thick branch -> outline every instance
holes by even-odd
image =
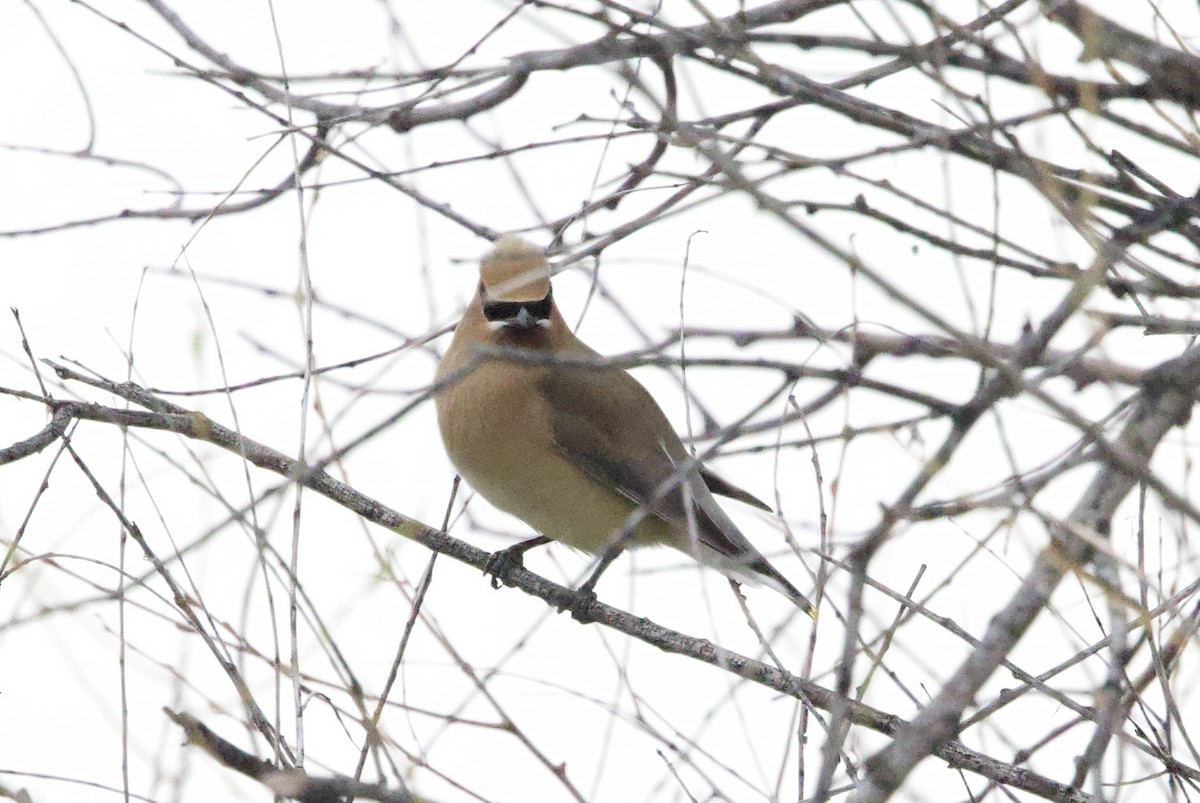
[[[851,800],[855,803],[879,803],[897,791],[915,765],[956,734],[965,709],[973,703],[975,696],[1048,603],[1053,592],[1068,573],[1086,565],[1094,555],[1097,542],[1107,538],[1116,508],[1140,477],[1109,462],[1101,467],[1065,524],[1051,529],[1051,540],[1011,601],[991,622],[982,641],[933,700],[912,722],[900,728],[891,744],[868,760],[866,778]],[[1169,430],[1188,419],[1200,381],[1200,348],[1193,348],[1183,356],[1156,367],[1147,378],[1141,399],[1115,445],[1118,450],[1134,458],[1140,470],[1145,471],[1157,446]]]
[[[259,467],[296,481],[372,522],[411,539],[428,548],[483,571],[491,556],[486,552],[403,515],[318,470],[306,466],[252,439],[241,437],[206,416],[159,399],[133,383],[113,383],[84,376],[62,366],[54,366],[61,379],[81,381],[147,408],[151,412],[124,410],[90,403],[46,401],[57,413],[79,419],[174,432],[196,440],[208,442],[240,456]],[[587,618],[668,652],[698,660],[829,711],[836,705],[850,722],[891,736],[905,723],[901,718],[837,696],[834,692],[808,680],[725,649],[703,639],[691,637],[595,600],[586,607]],[[938,746],[936,753],[954,767],[976,772],[999,783],[1054,801],[1082,803],[1088,798],[1066,785],[977,752],[951,739]],[[549,581],[519,566],[506,573],[506,582],[560,610],[579,605],[576,591]]]
[[[1169,98],[1192,107],[1200,106],[1200,59],[1179,50],[1173,49],[1115,23],[1073,0],[1043,0],[1042,5],[1048,18],[1063,25],[1079,39],[1084,48],[1079,60],[1086,61],[1093,59],[1116,60],[1137,68],[1147,75],[1150,83]]]
[[[337,776],[325,778],[314,777],[297,768],[282,769],[241,749],[219,736],[197,719],[185,713],[179,713],[163,708],[168,717],[183,729],[188,742],[199,747],[223,765],[261,783],[277,795],[306,803],[337,803],[349,797],[379,801],[383,803],[418,803],[406,789],[390,789],[382,784],[365,783],[346,776]]]

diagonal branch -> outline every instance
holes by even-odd
[[[337,803],[349,797],[377,801],[381,803],[416,803],[416,798],[405,789],[390,789],[384,785],[362,782],[346,776],[315,777],[298,768],[281,769],[241,749],[218,735],[193,716],[163,708],[168,717],[183,729],[188,742],[201,748],[221,764],[261,783],[278,796],[291,798],[304,803]]]
[[[329,476],[323,469],[308,466],[218,424],[205,415],[162,400],[133,383],[115,383],[82,375],[63,366],[53,365],[60,378],[84,382],[139,405],[149,411],[128,410],[81,402],[46,400],[56,414],[86,420],[172,432],[221,447],[259,467],[296,481],[373,523],[404,536],[432,550],[483,571],[490,559],[489,553],[399,513]],[[595,600],[585,609],[589,619],[662,650],[705,663],[828,711],[837,708],[848,722],[891,736],[905,726],[904,719],[838,695],[834,691],[775,667],[725,649],[705,639],[694,638]],[[1058,803],[1085,803],[1089,798],[1067,785],[970,749],[952,738],[938,745],[934,752],[951,766],[977,773],[996,782]],[[578,604],[577,592],[516,566],[507,573],[505,581],[559,610]]]
[[[1107,539],[1114,511],[1139,479],[1139,473],[1127,471],[1110,462],[1103,465],[1065,523],[1051,529],[1051,539],[1013,598],[991,622],[978,648],[968,657],[932,702],[911,722],[901,727],[892,742],[868,761],[866,778],[851,800],[855,803],[880,803],[896,792],[915,766],[958,732],[959,722],[976,695],[1047,604],[1057,585],[1068,573],[1087,564],[1095,554],[1097,542]],[[1200,381],[1200,347],[1194,347],[1182,356],[1157,366],[1148,374],[1141,398],[1114,447],[1136,461],[1139,471],[1145,472],[1160,440],[1174,427],[1188,419]]]
[[[1120,61],[1137,68],[1148,75],[1149,83],[1171,99],[1194,108],[1200,105],[1200,58],[1173,48],[1130,30],[1102,16],[1073,0],[1042,0],[1042,6],[1048,18],[1061,24],[1079,39],[1084,49],[1080,57],[1081,62],[1096,59]]]

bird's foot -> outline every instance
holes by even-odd
[[[594,590],[601,576],[614,559],[619,555],[623,548],[623,543],[618,542],[607,547],[605,552],[602,556],[597,567],[584,583],[576,590],[570,603],[558,609],[560,613],[566,610],[570,610],[572,618],[583,624],[595,622],[596,618],[590,614],[590,606],[597,601],[597,596]]]
[[[571,601],[558,608],[559,613],[569,611],[572,618],[582,624],[588,624],[596,621],[595,617],[591,615],[590,610],[592,604],[597,601],[597,596],[592,588],[586,584],[574,592]]]
[[[491,577],[491,584],[494,589],[499,589],[502,583],[510,586],[514,584],[508,580],[509,573],[515,569],[524,569],[523,556],[528,550],[548,543],[550,539],[540,536],[498,551],[491,554],[484,566],[483,573]]]
[[[517,550],[509,548],[491,553],[482,573],[489,576],[491,585],[495,589],[499,589],[501,584],[512,585],[507,579],[509,572],[516,568],[524,568],[523,559],[523,550]]]

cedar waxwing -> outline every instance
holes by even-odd
[[[770,510],[766,505],[694,462],[656,402],[640,383],[622,369],[532,361],[520,362],[478,355],[479,346],[603,360],[572,333],[552,299],[549,265],[542,250],[514,235],[506,235],[482,261],[479,287],[438,367],[437,380],[448,383],[435,398],[439,427],[449,457],[463,478],[490,503],[526,522],[543,536],[496,554],[496,567],[550,538],[611,560],[621,545],[622,533],[636,521],[629,546],[665,543],[738,580],[759,581],[781,592],[811,616],[817,616],[813,605],[752,546],[713,498],[713,492]],[[641,507],[641,520],[631,516]]]

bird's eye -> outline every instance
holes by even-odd
[[[498,301],[490,298],[485,287],[481,282],[479,290],[484,317],[491,323],[528,329],[535,326],[548,327],[552,308],[552,291],[548,291],[544,298],[532,301]]]

